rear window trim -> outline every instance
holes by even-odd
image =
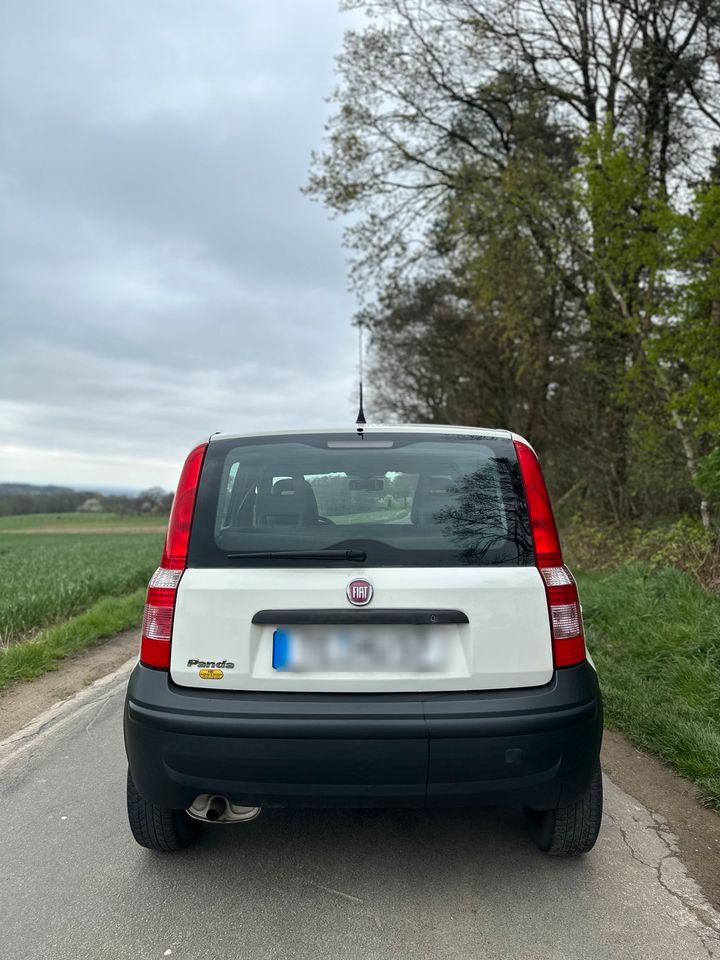
[[[214,439],[209,445],[199,485],[194,520],[190,538],[187,564],[189,568],[212,569],[281,568],[277,561],[256,560],[246,563],[228,559],[227,553],[214,542],[215,517],[222,479],[222,469],[227,453],[239,447],[284,444],[305,444],[321,449],[328,449],[331,443],[347,443],[358,449],[365,441],[353,433],[309,433],[272,434]],[[511,560],[469,562],[458,557],[428,556],[433,551],[427,550],[424,557],[414,558],[409,550],[400,563],[395,559],[382,560],[374,557],[362,563],[354,562],[348,566],[356,571],[365,568],[498,568],[535,566],[534,552],[531,539],[523,555]],[[476,433],[405,432],[400,429],[396,432],[382,432],[383,440],[392,442],[388,449],[398,450],[405,446],[426,442],[450,441],[465,445],[475,442],[492,449],[496,445],[502,445],[502,455],[516,465],[517,459],[511,435]],[[525,525],[529,528],[527,506],[518,467],[515,480],[517,503]],[[293,568],[337,568],[337,563],[314,559],[293,562]],[[436,554],[451,552],[438,550]],[[207,476],[214,471],[216,476]]]

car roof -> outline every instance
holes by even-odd
[[[432,434],[443,435],[452,434],[470,436],[502,437],[509,439],[521,439],[518,435],[506,430],[463,426],[430,424],[367,424],[362,431],[364,437],[369,438],[382,433],[403,434]],[[360,432],[357,427],[314,428],[274,431],[255,431],[239,433],[216,433],[209,438],[211,442],[232,439],[243,439],[255,437],[277,437],[326,434],[350,434],[355,435]]]

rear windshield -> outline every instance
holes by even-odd
[[[221,440],[210,443],[201,475],[188,559],[191,566],[278,565],[278,558],[246,557],[242,554],[284,551],[310,551],[319,555],[297,561],[309,565],[331,565],[331,556],[322,557],[322,551],[352,550],[366,554],[359,566],[526,565],[533,563],[532,543],[520,476],[512,441],[500,437],[385,433],[359,439],[356,435],[312,435]]]

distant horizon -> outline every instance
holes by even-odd
[[[134,485],[117,485],[102,483],[95,484],[91,483],[81,483],[57,482],[52,480],[42,481],[34,480],[14,479],[12,480],[0,480],[0,487],[17,485],[30,486],[39,488],[52,487],[80,492],[96,493],[108,495],[137,495],[144,491],[155,487],[162,489],[165,494],[173,492],[167,486],[159,483],[153,483]]]

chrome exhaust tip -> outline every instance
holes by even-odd
[[[234,823],[247,822],[256,818],[259,814],[262,808],[236,805],[222,795],[202,794],[197,796],[186,812],[193,818],[201,821],[213,823]]]

